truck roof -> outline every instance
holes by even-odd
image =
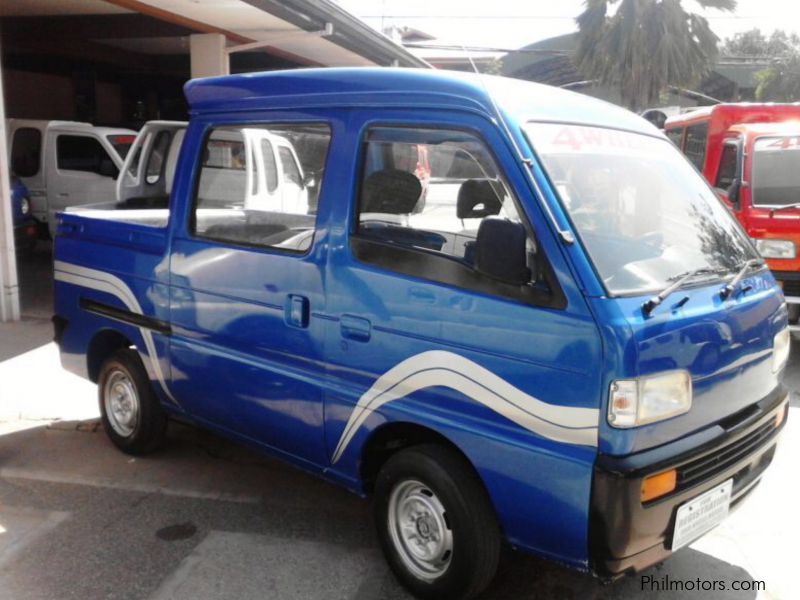
[[[702,107],[683,114],[668,118],[665,124],[667,128],[682,125],[686,125],[709,120],[714,120],[727,126],[740,123],[770,123],[792,119],[800,119],[800,103],[724,103],[711,106]]]
[[[730,131],[738,132],[744,135],[760,136],[781,135],[800,135],[800,121],[783,121],[785,122],[759,123],[749,123],[737,124],[730,127]]]
[[[265,72],[192,80],[185,85],[185,92],[192,114],[235,112],[271,108],[359,106],[412,106],[476,110],[490,116],[494,115],[493,101],[501,108],[505,117],[520,124],[529,121],[549,121],[588,124],[632,131],[657,136],[661,135],[653,125],[631,112],[616,105],[581,94],[541,84],[496,76],[428,69],[384,68],[325,68]]]

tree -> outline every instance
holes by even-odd
[[[768,37],[763,34],[760,29],[755,28],[748,31],[736,33],[732,38],[727,38],[721,48],[721,55],[732,58],[741,57],[746,58],[779,57],[786,56],[800,52],[800,37],[795,34],[789,34],[781,30],[776,30]]]
[[[686,11],[679,0],[585,0],[585,9],[576,19],[579,29],[579,42],[575,58],[578,67],[585,77],[618,89],[623,102],[631,109],[637,111],[657,103],[660,95],[668,86],[692,87],[706,74],[716,58],[718,37],[712,32],[706,19],[700,15]],[[736,7],[736,0],[695,0],[702,7],[731,11]]]
[[[797,101],[800,97],[800,36],[776,29],[768,38],[758,28],[738,33],[726,40],[721,49],[723,55],[729,58],[758,58],[772,64],[755,74],[757,85],[755,94],[758,101]]]
[[[791,55],[784,57],[768,68],[755,74],[757,85],[755,94],[758,101],[786,102],[795,102],[800,100],[800,53],[795,52]]]

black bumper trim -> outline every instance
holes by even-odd
[[[638,572],[669,557],[675,516],[680,505],[731,478],[734,482],[731,504],[732,509],[755,487],[774,456],[778,436],[785,423],[768,431],[770,422],[774,424],[778,411],[784,411],[788,397],[785,387],[780,386],[760,402],[699,433],[658,448],[626,457],[599,456],[594,471],[589,534],[591,566],[600,577],[614,578],[628,572]],[[673,468],[680,469],[705,462],[716,467],[707,470],[704,478],[694,478],[671,494],[643,505],[640,498],[642,480],[648,475]],[[686,447],[686,440],[700,441],[691,450]],[[735,456],[735,460],[715,460],[727,456]]]

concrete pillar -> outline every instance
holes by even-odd
[[[229,57],[225,51],[226,45],[226,39],[224,35],[215,33],[209,34],[190,34],[191,74],[192,78],[229,75]]]
[[[0,67],[0,321],[20,320],[19,290],[16,263],[10,190],[9,161],[6,142],[7,138],[4,97],[2,78],[2,67]]]

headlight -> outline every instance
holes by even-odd
[[[21,202],[20,203],[20,208],[22,215],[28,215],[30,212],[30,202],[28,198],[22,198]]]
[[[791,337],[789,329],[787,327],[775,335],[773,342],[773,354],[772,369],[773,373],[778,373],[785,365],[788,359],[790,351]]]
[[[763,258],[780,259],[794,259],[796,256],[796,246],[792,241],[788,240],[764,239],[753,239],[758,251]]]
[[[692,386],[690,374],[686,371],[673,371],[667,373],[630,380],[619,380],[612,383],[610,391],[608,419],[610,425],[617,428],[631,428],[666,419],[688,412],[692,403]]]

